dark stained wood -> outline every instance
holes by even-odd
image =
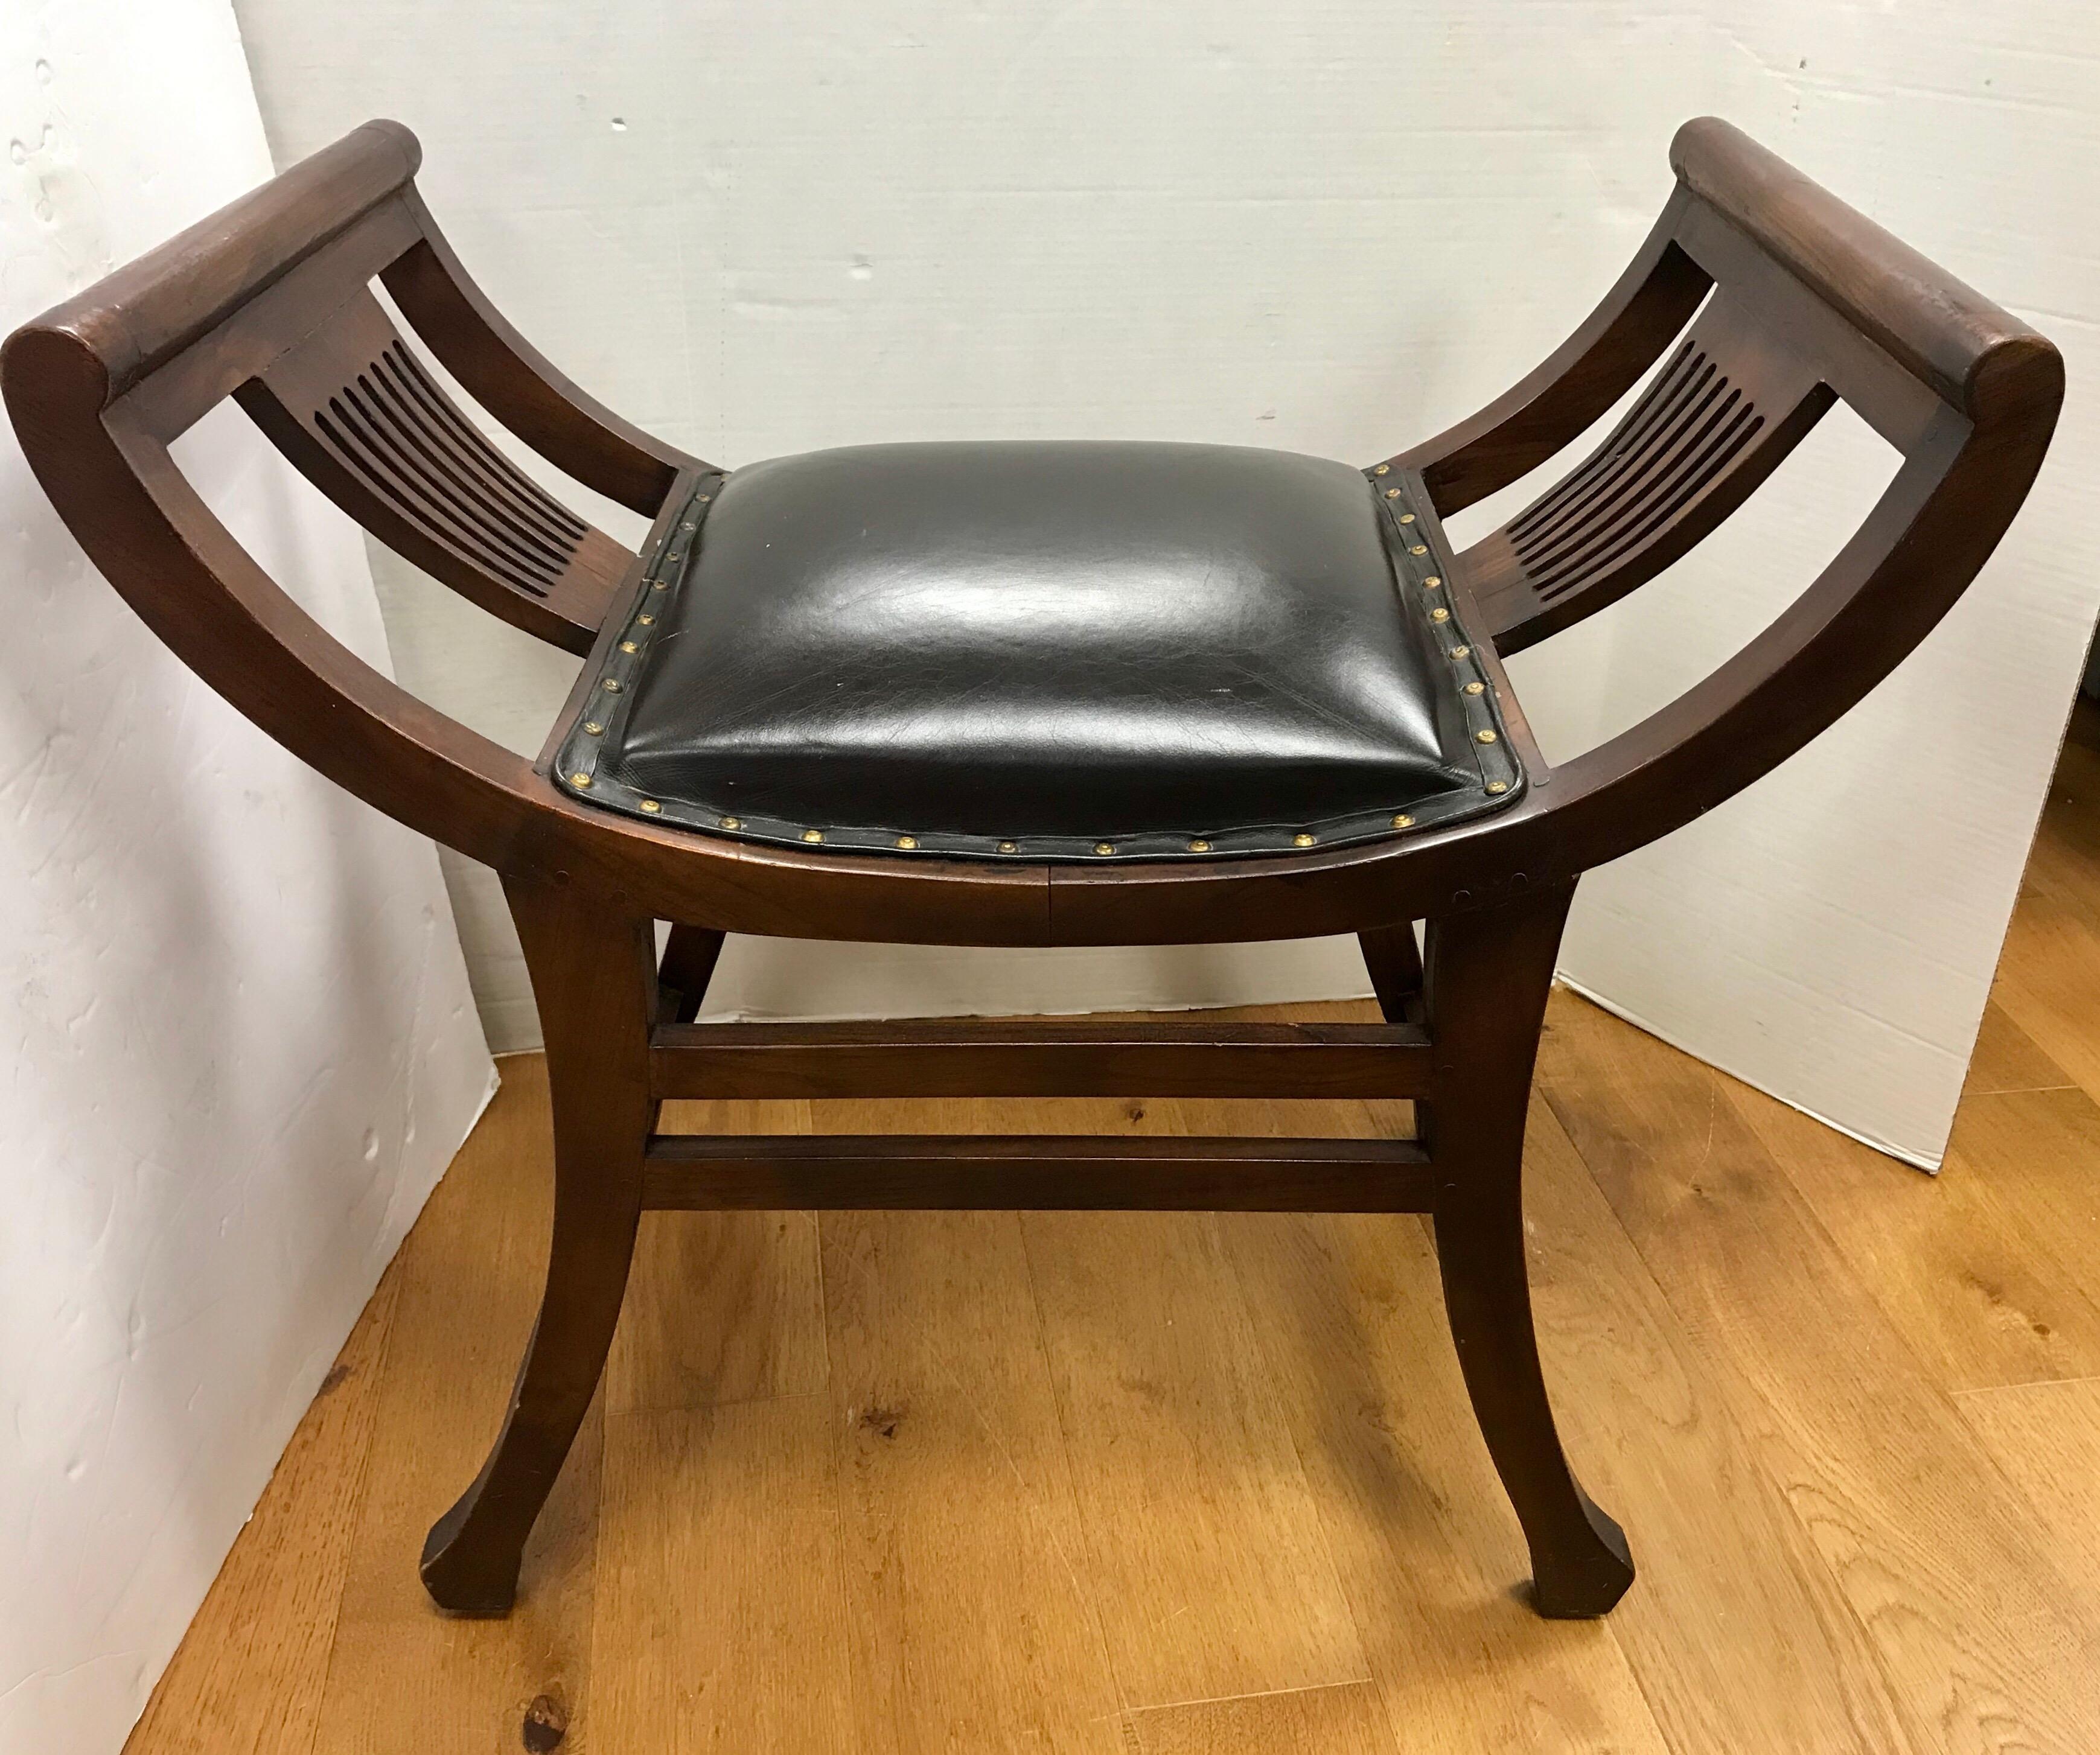
[[[56,323],[70,329],[99,365],[107,399],[121,396],[207,337],[323,247],[373,215],[409,184],[421,163],[421,147],[412,133],[397,122],[373,121],[108,276],[29,329]]]
[[[384,271],[383,283],[422,341],[483,408],[559,469],[629,509],[652,516],[681,471],[709,466],[630,425],[579,390],[512,328],[471,280],[412,190],[409,199],[423,236]]]
[[[1412,923],[1403,922],[1395,926],[1373,928],[1358,933],[1359,946],[1382,1012],[1389,1023],[1420,1023],[1422,1014],[1421,998],[1423,982],[1423,964]]]
[[[555,1202],[545,1294],[501,1431],[479,1478],[431,1529],[421,1559],[422,1581],[439,1606],[461,1614],[503,1614],[512,1606],[524,1542],[557,1478],[601,1376],[624,1295],[642,1206],[643,1153],[655,1112],[647,1087],[643,1047],[655,987],[653,925],[646,917],[628,916],[575,889],[510,879],[505,884],[544,1023],[555,1140]]]
[[[1708,117],[1685,123],[1673,140],[1670,158],[1683,187],[1732,224],[1847,322],[1970,417],[1980,419],[1996,390],[1987,380],[2027,368],[2028,358],[2054,349],[2025,324],[1814,183],[1727,121]]]
[[[691,1023],[699,1011],[726,939],[722,933],[684,925],[673,926],[659,968],[659,984],[668,1006],[659,1008],[660,1022]]]
[[[1429,928],[1428,986],[1432,1025],[1454,1078],[1418,1118],[1435,1168],[1434,1224],[1448,1318],[1476,1418],[1531,1548],[1535,1607],[1549,1618],[1581,1618],[1606,1613],[1631,1584],[1635,1570],[1619,1526],[1586,1495],[1569,1468],[1559,1441],[1538,1358],[1529,1295],[1520,1184],[1524,1136],[1537,1043],[1573,886],[1533,893],[1505,906],[1434,920]]]
[[[650,1209],[931,1209],[1427,1211],[1433,1192],[1427,1156],[1414,1142],[1353,1139],[1210,1139],[1183,1136],[779,1135],[742,1136],[660,1135],[650,1141],[644,1200]]]
[[[1618,600],[1690,551],[1750,496],[1811,430],[1835,399],[1811,366],[1771,338],[1758,319],[1725,289],[1705,306],[1666,364],[1592,457],[1507,523],[1458,558],[1458,575],[1469,583],[1500,654],[1514,654]]]
[[[603,410],[517,335],[465,275],[412,185],[421,149],[398,124],[372,123],[15,333],[0,355],[0,390],[37,477],[103,574],[195,672],[285,747],[377,809],[503,874],[549,1041],[558,1190],[546,1299],[504,1431],[480,1479],[431,1534],[424,1576],[445,1607],[497,1613],[512,1599],[519,1549],[567,1449],[604,1360],[642,1206],[1152,1206],[1434,1211],[1449,1318],[1481,1426],[1529,1540],[1542,1612],[1601,1614],[1631,1578],[1622,1537],[1578,1488],[1559,1448],[1532,1338],[1517,1165],[1541,1010],[1567,899],[1581,873],[1668,834],[1768,772],[1846,711],[1921,641],[1969,584],[2021,505],[2046,451],[2062,397],[2062,362],[2049,343],[1729,128],[1710,119],[1679,131],[1675,192],[1626,273],[1564,346],[1489,408],[1385,465],[1392,485],[1448,514],[1524,474],[1575,439],[1689,333],[1618,432],[1511,523],[1460,557],[1433,515],[1420,528],[1474,640],[1528,783],[1509,809],[1445,829],[1348,848],[1197,864],[1004,865],[768,848],[637,821],[569,799],[547,772],[420,703],[333,640],[236,542],[174,465],[170,441],[230,395],[352,517],[477,603],[572,651],[603,642],[638,562],[508,465],[399,335],[369,289],[379,276],[418,339],[483,410],[572,476],[663,523],[708,466]],[[1388,1024],[1273,1033],[1229,1025],[690,1027],[727,932],[848,941],[1022,946],[1195,943],[1357,933]],[[1729,515],[1837,398],[1902,453],[1899,471],[1851,540],[1760,637],[1675,702],[1557,769],[1544,761],[1500,659],[1634,591]],[[1411,1095],[1422,1101],[1423,1142],[849,1138],[796,1141],[650,1137],[663,1096],[1080,1091],[1149,1096]],[[680,922],[657,968],[653,920]],[[1426,972],[1405,922],[1428,923]]]
[[[638,556],[562,505],[493,448],[408,347],[375,297],[362,293],[345,304],[326,326],[280,355],[235,394],[251,417],[329,497],[396,552],[492,613],[541,639],[582,655],[590,651],[617,589],[638,564]]]
[[[1633,261],[1594,312],[1563,346],[1504,395],[1457,426],[1387,461],[1392,468],[1420,474],[1437,513],[1446,517],[1511,483],[1549,460],[1605,413],[1657,359],[1696,309],[1712,280],[1678,245],[1674,232],[1687,202],[1681,192],[1674,196]]]
[[[862,1096],[873,1090],[898,1096],[1331,1096],[1416,1097],[1431,1089],[1428,1036],[1418,1028],[1404,1025],[997,1024],[962,1021],[932,1024],[686,1025],[660,1027],[654,1035],[653,1077],[659,1097],[806,1098]]]

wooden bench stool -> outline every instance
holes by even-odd
[[[498,1615],[514,1601],[522,1550],[600,1378],[644,1208],[960,1207],[1422,1211],[1433,1215],[1449,1318],[1480,1425],[1528,1539],[1541,1614],[1600,1615],[1634,1577],[1621,1531],[1580,1488],[1558,1441],[1533,1339],[1520,1208],[1520,1161],[1534,1052],[1564,920],[1580,874],[1670,832],[1767,772],[1860,700],[1941,618],[1993,549],[2041,464],[2062,392],[2051,345],[1716,120],[1679,133],[1674,193],[1630,267],[1572,339],[1502,399],[1441,436],[1365,468],[1252,448],[1139,443],[884,445],[718,469],[632,428],[576,389],[509,326],[468,278],[417,194],[417,143],[397,124],[372,122],[14,334],[4,351],[5,399],[40,481],[99,567],[176,654],[262,729],[370,805],[502,874],[546,1033],[558,1184],[545,1298],[501,1434],[479,1476],[430,1533],[421,1576],[445,1608]],[[693,1022],[726,933],[1006,946],[1183,944],[1357,934],[1386,1019],[1379,1025],[1005,1023],[775,1026]],[[1904,458],[1859,532],[1767,630],[1705,681],[1631,730],[1556,769],[1541,758],[1502,661],[1630,593],[1714,530],[1841,397]],[[327,496],[384,543],[492,612],[586,662],[536,763],[435,713],[348,653],[292,602],[217,520],[170,461],[170,442],[229,395]],[[1112,1095],[1412,1098],[1413,1140],[665,1136],[655,1127],[667,1098]],[[572,478],[655,520],[638,554],[577,518],[493,447],[397,329],[376,280],[435,360],[493,418]],[[1454,553],[1440,520],[1546,462],[1659,366],[1598,450],[1500,530]]]

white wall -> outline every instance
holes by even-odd
[[[2054,336],[2079,382],[2100,306],[2089,180],[2100,97],[2089,12],[2026,0],[1996,6],[1714,0],[1673,7],[1450,0],[1406,8],[1217,0],[1145,7],[825,3],[540,6],[236,0],[267,122],[280,161],[308,152],[370,114],[398,115],[425,139],[424,188],[470,265],[505,308],[582,382],[633,417],[720,462],[878,438],[1130,435],[1251,442],[1365,460],[1471,412],[1554,346],[1613,279],[1669,191],[1665,143],[1688,115],[1725,113]],[[1968,605],[1851,722],[1735,806],[1586,884],[1567,945],[1571,977],[1697,1052],[1921,1162],[1937,1160],[2100,586],[2090,489],[2100,434],[2075,394],[2038,499]],[[1724,657],[1863,512],[1882,463],[1835,421],[1714,555],[1520,669],[1549,747],[1565,752],[1625,721]],[[759,1012],[1043,1009],[1364,991],[1353,953],[1330,942],[1167,955],[975,956],[739,944],[725,964],[721,1005]],[[566,668],[390,566],[380,575],[404,675],[490,733],[534,747],[560,696]],[[470,883],[457,889],[481,998],[499,1041],[526,1041],[532,1021],[498,906]]]
[[[85,562],[0,422],[0,1750],[9,1755],[114,1755],[385,1263],[491,1090],[492,1074],[431,850],[294,763],[192,679]],[[0,332],[14,326],[267,176],[271,166],[226,0],[12,0],[0,25]],[[230,408],[182,441],[183,461],[237,533],[341,638],[382,665],[386,649],[362,547]]]

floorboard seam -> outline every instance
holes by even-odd
[[[1123,1709],[1123,1713],[1134,1716],[1195,1707],[1307,1694],[1338,1689],[1375,1686],[1375,1678],[1368,1675],[1282,1688],[1255,1691],[1247,1693],[1174,1700]]]
[[[1974,1385],[1950,1390],[1947,1393],[1957,1399],[2048,1387],[2059,1387],[2100,1382],[2100,1374],[2085,1374],[2069,1378],[2032,1379],[2014,1383]]]

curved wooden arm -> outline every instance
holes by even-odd
[[[1514,652],[1570,626],[1639,587],[1711,534],[1785,459],[1838,397],[1908,456],[1917,455],[1950,408],[1970,421],[2040,421],[2043,443],[2056,404],[2009,412],[2025,391],[1994,392],[1993,374],[2033,386],[2061,369],[2042,337],[1729,126],[1709,117],[1681,128],[1671,150],[1679,184],[1641,256],[1596,315],[1547,365],[1472,422],[1405,456],[1440,509],[1467,502],[1482,485],[1499,485],[1598,408],[1599,386],[1621,390],[1661,349],[1695,289],[1704,293],[1681,342],[1599,448],[1542,496],[1450,562],[1480,607],[1480,623],[1502,653]]]
[[[1551,458],[1598,420],[1652,366],[1693,315],[1712,280],[1676,243],[1675,232],[1683,201],[1672,201],[1626,271],[1582,325],[1558,349],[1511,390],[1469,418],[1388,461],[1389,467],[1418,472],[1439,515],[1447,516],[1520,478]]]
[[[107,377],[105,400],[113,400],[184,351],[408,187],[421,163],[421,145],[401,124],[383,120],[369,122],[109,275],[44,315],[33,327],[76,335]]]
[[[2008,347],[2048,344],[2023,323],[1825,190],[1726,121],[1707,117],[1684,123],[1674,138],[1670,158],[1683,188],[1744,233],[1789,274],[1944,399],[1976,418],[1981,412],[1981,373],[2009,368]]]
[[[131,398],[108,405],[102,360],[77,334],[33,325],[11,337],[0,364],[8,408],[41,483],[95,564],[151,628],[202,680],[293,754],[395,820],[505,872],[578,885],[655,916],[786,937],[823,920],[840,937],[1008,945],[1043,942],[1048,888],[1040,870],[920,869],[867,858],[797,855],[650,826],[577,804],[527,761],[429,707],[347,650],[281,589],[198,496]]]
[[[1682,126],[1670,152],[1679,186],[1635,260],[1590,317],[1562,346],[1511,390],[1469,419],[1388,461],[1420,474],[1439,513],[1447,515],[1521,477],[1577,438],[1652,366],[1693,315],[1716,277],[1712,219],[1732,227],[1789,276],[1941,398],[1974,416],[1977,372],[2000,345],[2035,336],[2027,326],[1814,183],[1726,121],[1705,117]]]
[[[1009,944],[1043,941],[1048,889],[1040,871],[919,871],[885,862],[758,849],[637,822],[576,804],[527,761],[426,706],[341,646],[276,584],[198,497],[168,452],[172,439],[228,395],[240,397],[289,455],[361,523],[424,551],[440,577],[544,637],[586,648],[615,593],[638,587],[633,556],[509,476],[435,385],[404,370],[368,282],[426,240],[409,185],[417,154],[407,130],[386,122],[366,126],[15,333],[0,351],[0,390],[38,479],[95,563],[167,645],[209,685],[299,758],[394,818],[507,873],[580,885],[662,918],[786,935],[827,919],[841,936]],[[587,432],[612,418],[580,399],[571,430]],[[653,482],[678,454],[660,446],[646,455]],[[585,442],[612,457],[624,439]],[[560,384],[549,368],[535,377],[542,390]],[[518,405],[545,406],[528,385]]]
[[[369,287],[380,276],[434,352],[499,419],[572,475],[653,516],[682,474],[705,467],[622,421],[572,386],[492,311],[452,255],[412,187],[421,148],[399,123],[371,121],[48,313],[29,329],[73,338],[100,368],[103,408],[131,399],[141,430],[169,439],[223,397],[233,395],[308,478],[368,531],[423,570],[536,637],[585,653],[635,554],[563,505],[498,450],[407,345]]]
[[[77,333],[41,324],[15,332],[0,359],[8,408],[41,484],[93,559],[155,633],[209,685],[295,755],[393,816],[483,861],[500,863],[518,834],[526,793],[543,787],[527,761],[428,708],[342,646],[277,586],[198,496],[157,434],[144,430],[129,405],[110,405],[104,360]]]
[[[1817,399],[1841,395],[1904,452],[1906,463],[1858,536],[1765,635],[1674,704],[1556,772],[1534,762],[1533,784],[1507,812],[1393,843],[1198,866],[1048,869],[761,849],[585,808],[527,762],[419,703],[345,650],[287,597],[199,500],[167,454],[171,439],[231,394],[262,408],[267,430],[362,522],[383,496],[405,542],[409,524],[496,594],[515,585],[561,638],[583,640],[624,586],[609,550],[567,528],[479,453],[430,384],[385,373],[395,342],[368,283],[400,262],[411,291],[446,262],[408,187],[416,152],[406,130],[373,124],[11,337],[0,359],[6,400],[38,479],[101,570],[190,668],[293,753],[395,818],[512,875],[578,885],[636,911],[711,928],[781,935],[995,944],[1198,941],[1344,931],[1450,911],[1575,875],[1672,830],[1785,760],[1861,697],[1925,636],[1973,577],[2014,516],[2045,454],[2062,393],[2062,362],[2049,344],[1715,124],[1680,136],[1680,188],[1642,257],[1569,347],[1419,465],[1444,471],[1447,506],[1500,484],[1564,430],[1586,423],[1666,344],[1669,325],[1714,287],[1648,411],[1572,478],[1510,558],[1576,573],[1573,610],[1506,595],[1496,617],[1474,616],[1482,569],[1437,551],[1475,636],[1573,618],[1696,536],[1775,459],[1770,434],[1793,435]],[[464,376],[496,408],[645,499],[679,454],[633,439],[461,293]],[[508,358],[530,368],[507,403],[475,379]],[[424,287],[425,320],[445,298]]]
[[[1800,597],[1736,657],[1643,722],[1551,772],[1551,784],[1533,795],[1557,853],[1577,870],[1604,862],[1671,831],[1726,800],[1802,748],[1864,697],[1931,631],[1974,579],[2018,510],[2047,451],[2063,390],[2062,363],[2054,348],[2018,337],[1988,351],[1975,363],[1976,421],[1944,408],[1853,538]]]
[[[643,431],[608,410],[567,379],[511,326],[467,274],[413,190],[406,197],[420,219],[422,237],[382,274],[387,290],[417,335],[477,402],[545,458],[570,476],[633,510],[654,518],[682,470],[709,469],[709,465]]]
[[[1577,869],[1608,860],[1679,827],[1770,770],[1851,708],[1922,640],[1971,582],[2017,513],[2046,453],[2063,395],[2063,363],[2049,342],[1811,183],[1729,125],[1709,118],[1685,125],[1672,148],[1681,185],[1676,240],[1717,284],[1686,346],[1710,356],[1710,402],[1731,375],[1749,397],[1734,414],[1740,449],[1723,458],[1714,438],[1655,440],[1672,417],[1690,434],[1692,415],[1628,417],[1648,426],[1613,439],[1560,490],[1455,561],[1465,584],[1504,593],[1492,621],[1498,645],[1513,647],[1564,626],[1640,584],[1715,527],[1772,469],[1834,395],[1842,396],[1904,453],[1904,465],[1859,531],[1800,597],[1733,659],[1643,723],[1553,772],[1535,808]],[[1638,528],[1629,509],[1645,496],[1657,508]],[[1676,480],[1672,499],[1653,484]]]

